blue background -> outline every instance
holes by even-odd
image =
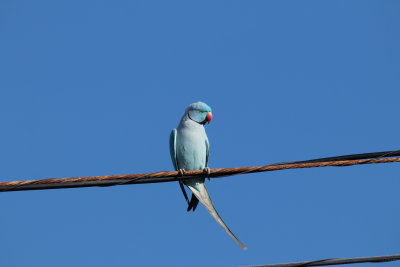
[[[187,105],[200,99],[213,107],[214,120],[206,129],[211,143],[210,168],[264,165],[283,161],[304,160],[318,157],[399,149],[400,45],[400,1],[72,1],[4,1],[0,3],[0,176],[2,181],[149,172],[173,169],[168,150],[169,133],[178,123]],[[308,260],[337,257],[357,257],[400,253],[399,164],[382,164],[365,166],[304,169],[236,176],[207,182],[210,194],[217,209],[232,230],[249,247],[243,252],[201,206],[195,213],[186,213],[186,205],[177,183],[1,193],[0,242],[0,266],[75,266],[234,266]],[[397,263],[381,263],[388,267]]]

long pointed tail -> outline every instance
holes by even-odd
[[[207,210],[213,217],[224,229],[239,246],[246,250],[247,248],[231,231],[224,222],[214,207],[207,190],[204,184],[204,182],[201,182],[196,185],[200,190],[200,191],[190,185],[187,185],[192,192],[199,200],[205,207]]]

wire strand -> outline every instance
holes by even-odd
[[[321,260],[301,262],[285,263],[258,265],[246,266],[249,267],[304,267],[315,266],[338,265],[346,264],[365,263],[370,263],[387,262],[400,260],[400,254],[396,255],[378,256],[369,257],[353,258],[322,259]]]
[[[121,175],[94,176],[88,177],[64,178],[55,178],[36,180],[17,181],[5,182],[0,182],[0,192],[32,190],[71,188],[99,186],[109,186],[133,184],[154,183],[177,181],[197,177],[204,177],[204,170],[196,170],[192,171],[186,171],[182,177],[177,171],[164,171],[152,173],[133,174]],[[400,150],[395,151],[389,151],[372,153],[356,154],[334,157],[317,159],[305,161],[299,161],[287,163],[281,163],[262,166],[247,167],[229,168],[210,169],[210,178],[218,178],[248,173],[252,173],[293,169],[333,166],[350,166],[355,165],[400,162],[400,157],[384,158],[387,156],[400,156]]]

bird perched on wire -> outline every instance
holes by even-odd
[[[206,104],[202,102],[197,102],[188,106],[177,128],[171,131],[169,142],[171,158],[175,169],[183,176],[185,171],[192,170],[203,170],[205,174],[204,178],[193,178],[182,181],[179,181],[180,186],[188,205],[187,211],[195,210],[200,201],[214,218],[236,242],[240,246],[244,249],[248,249],[236,237],[225,224],[214,207],[206,188],[204,184],[206,178],[211,173],[208,167],[209,151],[209,142],[206,134],[204,125],[211,122],[212,118],[211,108]],[[189,202],[183,183],[192,191],[192,196]]]

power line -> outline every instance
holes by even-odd
[[[99,176],[68,178],[54,178],[38,180],[15,181],[7,182],[0,182],[0,192],[14,191],[33,190],[70,188],[99,186],[111,186],[127,184],[132,184],[155,183],[176,181],[196,177],[204,177],[204,172],[201,170],[194,171],[187,171],[182,175],[176,171],[164,171],[152,173],[117,175]],[[400,156],[400,151],[389,151],[372,153],[356,154],[334,157],[317,159],[306,161],[300,161],[262,166],[249,167],[227,168],[211,169],[208,177],[213,178],[223,177],[241,174],[282,170],[289,169],[308,168],[332,166],[348,166],[364,164],[374,164],[381,163],[400,162],[400,158],[396,157],[386,158],[389,156]]]
[[[367,159],[380,158],[391,157],[400,156],[400,150],[396,150],[394,151],[389,151],[379,152],[369,153],[355,154],[340,156],[322,158],[314,159],[312,160],[300,161],[290,162],[293,163],[303,163],[318,162],[335,161],[348,160]]]
[[[304,267],[315,266],[338,265],[344,264],[367,263],[372,263],[387,262],[400,260],[400,255],[390,255],[386,256],[375,256],[371,257],[351,258],[343,258],[331,259],[327,259],[312,261],[301,262],[287,263],[260,265],[246,266],[249,267]]]

